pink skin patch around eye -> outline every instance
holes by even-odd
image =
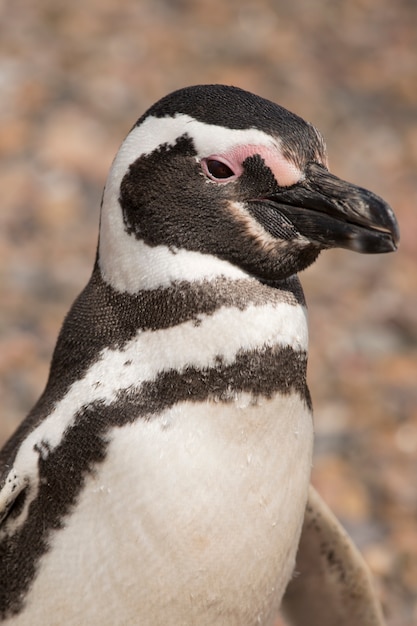
[[[295,164],[289,161],[275,148],[264,145],[237,145],[227,152],[217,155],[213,155],[203,160],[203,166],[205,161],[212,160],[218,160],[226,164],[235,174],[235,178],[239,177],[243,171],[243,163],[249,156],[259,155],[272,172],[279,186],[290,186],[300,181],[304,174],[297,168]],[[230,182],[231,178],[224,179],[223,183]],[[220,178],[218,182],[222,182]]]

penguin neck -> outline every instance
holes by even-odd
[[[177,249],[164,245],[152,246],[126,231],[121,208],[115,192],[110,184],[105,190],[100,221],[100,232],[96,263],[92,279],[101,294],[107,293],[105,300],[125,302],[126,298],[130,301],[130,310],[136,309],[138,302],[142,316],[144,309],[153,309],[153,315],[161,308],[171,307],[182,318],[181,309],[185,308],[184,315],[189,316],[192,306],[185,294],[193,294],[194,303],[211,300],[213,307],[219,307],[233,300],[240,307],[247,306],[251,301],[264,303],[282,301],[305,307],[304,295],[297,276],[293,275],[270,284],[264,283],[230,262],[212,255],[185,249]],[[149,304],[153,298],[152,294],[163,294],[163,300],[155,307]],[[123,318],[124,303],[118,308]],[[113,293],[110,297],[108,289]]]
[[[149,275],[138,272],[140,279],[136,279],[136,286],[143,286],[152,279],[153,287],[140,289],[133,293],[134,273],[126,269],[125,283],[118,280],[116,289],[104,276],[98,255],[90,281],[75,301],[64,322],[53,356],[47,390],[34,410],[34,416],[45,416],[53,409],[49,398],[61,399],[73,384],[85,376],[90,367],[100,360],[106,350],[122,350],[143,333],[157,336],[154,331],[178,328],[181,334],[181,329],[202,330],[196,342],[201,342],[201,336],[212,338],[228,336],[231,328],[238,329],[246,343],[248,331],[253,332],[258,328],[262,335],[262,341],[255,337],[253,345],[263,344],[265,338],[278,337],[286,345],[299,352],[307,350],[308,335],[304,297],[297,275],[272,285],[264,284],[237,269],[239,278],[224,275],[234,270],[233,266],[222,265],[223,271],[212,276],[207,272],[204,278],[190,280],[190,273],[195,275],[196,268],[183,265],[183,271],[189,274],[169,283],[165,272],[149,271]],[[146,270],[145,260],[141,258],[140,266]],[[270,332],[267,327],[271,322],[274,327]],[[123,284],[131,290],[122,289]],[[180,258],[179,252],[173,259]],[[169,331],[164,338],[170,338]]]
[[[299,280],[296,274],[275,282],[261,281],[231,263],[211,255],[182,249],[177,251],[162,245],[152,247],[140,240],[134,239],[134,250],[119,249],[117,258],[114,263],[107,262],[107,254],[111,251],[107,244],[100,240],[97,258],[90,286],[107,302],[117,303],[120,318],[125,318],[126,308],[137,317],[138,326],[152,327],[152,323],[144,322],[143,316],[148,313],[154,320],[165,314],[171,318],[174,311],[178,323],[201,313],[209,313],[222,306],[235,306],[241,309],[251,304],[257,305],[285,303],[306,308],[304,294]]]

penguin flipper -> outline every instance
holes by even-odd
[[[0,527],[6,519],[9,513],[16,501],[19,495],[27,486],[27,480],[22,479],[22,478],[13,466],[6,475],[0,486]]]
[[[321,498],[311,485],[296,562],[296,574],[287,587],[282,603],[282,611],[291,626],[349,626],[356,624],[363,626],[383,626],[385,622],[372,583],[368,568],[359,552],[337,519]]]

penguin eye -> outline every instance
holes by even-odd
[[[216,181],[226,181],[237,176],[235,173],[227,163],[218,159],[212,158],[202,159],[202,166],[204,171],[209,178]]]
[[[224,179],[229,178],[234,175],[233,171],[226,164],[214,159],[207,161],[207,168],[210,174],[214,177],[220,179]]]

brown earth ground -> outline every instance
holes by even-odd
[[[327,140],[332,171],[343,177],[373,190],[390,202],[398,215],[403,239],[397,254],[368,257],[342,251],[327,252],[302,277],[310,309],[311,344],[309,382],[315,407],[317,437],[313,482],[357,542],[373,572],[390,626],[410,626],[417,623],[417,250],[417,3],[413,0],[352,0],[346,1],[274,0],[171,0],[37,0],[16,0],[0,5],[0,392],[0,440],[5,440],[41,393],[58,330],[70,303],[88,279],[94,257],[101,192],[108,169],[120,141],[147,106],[167,92],[188,84],[218,82],[238,85],[278,102],[319,126]]]

